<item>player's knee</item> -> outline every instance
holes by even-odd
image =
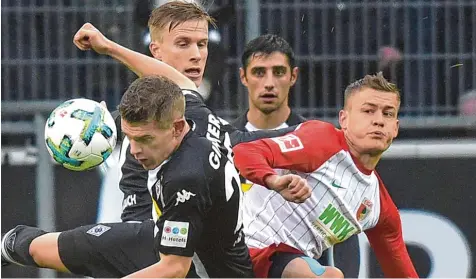
[[[302,257],[296,258],[287,264],[282,273],[282,278],[344,278],[343,274],[338,268],[330,266],[323,266],[316,260],[306,256]]]
[[[324,278],[344,278],[344,276],[343,272],[339,269],[335,267],[330,266],[326,266],[326,269],[323,275],[321,276]]]
[[[36,264],[42,267],[51,267],[53,261],[59,260],[58,243],[58,239],[59,233],[48,233],[34,239],[31,243],[29,249],[29,253],[31,257],[32,257]]]

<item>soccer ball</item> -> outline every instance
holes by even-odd
[[[45,126],[45,138],[47,150],[56,162],[68,169],[75,171],[84,171],[96,167],[106,160],[112,152],[116,144],[117,134],[116,126],[113,118],[107,109],[95,101],[87,99],[73,99],[65,102],[58,106],[50,115]]]

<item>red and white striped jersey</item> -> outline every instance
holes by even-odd
[[[235,163],[243,176],[254,183],[265,185],[264,181],[267,176],[278,173],[292,172],[306,178],[312,189],[312,196],[302,204],[288,203],[278,193],[262,187],[251,187],[245,194],[244,200],[245,204],[244,221],[246,242],[249,247],[263,248],[273,244],[283,243],[298,249],[310,257],[319,258],[324,250],[337,243],[344,241],[354,234],[365,232],[387,277],[418,277],[409,256],[402,238],[401,223],[398,211],[382,182],[375,171],[365,169],[350,153],[342,131],[337,129],[331,124],[319,121],[306,121],[295,131],[284,136],[240,144],[234,147]]]

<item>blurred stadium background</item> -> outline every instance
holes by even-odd
[[[299,79],[290,96],[291,105],[304,116],[334,122],[343,101],[343,91],[348,83],[369,73],[381,71],[402,89],[401,133],[378,168],[402,214],[405,238],[418,271],[422,277],[476,277],[476,225],[474,221],[476,192],[476,0],[340,0],[209,0],[200,2],[218,19],[218,29],[210,31],[209,56],[205,82],[201,89],[210,107],[216,109],[222,117],[232,120],[247,108],[247,93],[239,81],[238,71],[242,51],[247,41],[263,33],[278,33],[290,42],[295,52],[300,72]],[[113,110],[134,75],[112,59],[89,52],[80,52],[72,43],[72,35],[84,22],[91,22],[110,38],[132,49],[147,53],[148,34],[146,26],[149,10],[164,0],[2,0],[1,5],[1,35],[2,199],[2,234],[18,223],[37,225],[45,229],[62,230],[94,222],[103,215],[100,199],[109,183],[100,169],[81,173],[70,172],[52,163],[42,142],[45,119],[52,109],[66,99],[81,97],[107,102],[109,109]],[[370,250],[363,244],[360,277],[380,277],[381,273]],[[9,268],[2,269],[2,277],[70,276],[29,268]],[[121,196],[115,196],[118,206],[120,211]]]

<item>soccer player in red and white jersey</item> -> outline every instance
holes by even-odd
[[[395,85],[388,82],[381,73],[375,75],[368,75],[348,86],[345,92],[345,104],[339,115],[339,123],[342,129],[337,129],[331,124],[317,120],[305,122],[296,131],[280,137],[239,144],[233,148],[235,155],[235,163],[243,176],[252,182],[272,188],[282,180],[280,175],[273,169],[289,170],[306,179],[312,188],[312,196],[302,204],[287,203],[280,195],[269,191],[257,201],[253,221],[250,222],[246,239],[253,261],[256,277],[267,277],[273,256],[282,253],[302,254],[302,260],[291,262],[285,266],[281,275],[285,278],[294,269],[310,269],[316,277],[338,277],[343,275],[333,272],[329,274],[325,273],[336,269],[320,266],[315,259],[319,259],[323,251],[355,234],[365,232],[386,277],[400,278],[405,277],[418,277],[403,240],[400,217],[397,209],[375,169],[383,153],[390,145],[398,133],[399,124],[397,116],[400,104],[400,95]]]

